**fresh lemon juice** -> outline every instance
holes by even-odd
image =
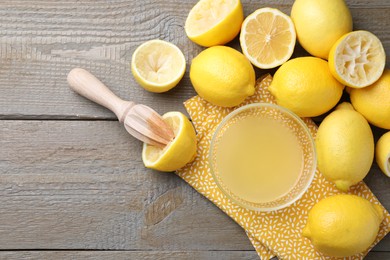
[[[303,150],[296,135],[286,126],[276,119],[249,116],[234,122],[228,127],[222,135],[218,146],[216,149],[216,167],[221,183],[231,192],[240,198],[249,202],[258,203],[273,201],[289,192],[299,180],[303,167]]]

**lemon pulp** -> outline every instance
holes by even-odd
[[[184,55],[178,47],[168,42],[160,40],[151,40],[139,46],[133,54],[131,66],[133,74],[138,83],[147,90],[153,92],[165,92],[176,86],[183,76],[185,72],[186,64]]]
[[[255,203],[262,203],[272,201],[288,193],[295,185],[299,179],[303,168],[303,151],[295,134],[280,122],[274,119],[266,118],[261,118],[252,116],[240,119],[231,124],[224,132],[216,149],[216,168],[221,183],[232,193],[244,200]]]
[[[191,24],[191,26],[186,27],[188,34],[193,35],[199,35],[206,32],[211,28],[216,25],[224,19],[229,13],[233,11],[234,8],[237,4],[237,0],[224,0],[204,1],[204,0],[199,2],[195,8],[195,11],[191,12],[188,18],[187,24]]]
[[[185,22],[185,31],[190,40],[202,46],[208,47],[225,44],[236,37],[240,30],[244,15],[240,0],[200,0],[191,10]]]
[[[261,8],[256,11],[247,17],[243,23],[240,38],[240,43],[244,54],[256,67],[265,69],[277,67],[287,61],[291,56],[295,47],[296,35],[293,22],[290,17],[289,17],[280,11],[272,8]]]
[[[329,63],[330,69],[335,78],[345,85],[354,88],[363,88],[372,84],[378,80],[384,71],[386,55],[381,41],[373,34],[367,31],[355,31],[341,37],[332,48],[329,55]]]

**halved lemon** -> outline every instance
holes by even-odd
[[[185,57],[179,48],[175,44],[160,40],[152,40],[144,43],[137,48],[133,54],[131,64],[132,73],[137,82],[145,89],[151,92],[159,93],[168,91],[177,85],[185,73],[186,65]]]
[[[242,5],[240,0],[200,0],[191,10],[185,22],[185,31],[190,40],[202,46],[209,47],[217,45],[222,45],[234,39],[239,33],[244,16]]]
[[[343,36],[334,44],[329,54],[329,65],[331,72],[336,79],[346,86],[354,88],[361,88],[369,86],[378,80],[381,76],[384,70],[385,66],[386,55],[381,41],[373,34],[367,31],[354,31]]]
[[[291,18],[277,9],[265,7],[257,10],[245,19],[242,25],[240,37],[240,42],[243,53],[251,62],[255,66],[262,69],[267,69],[276,67],[284,63],[292,56],[296,41],[296,32]]]
[[[142,159],[145,167],[161,171],[174,171],[183,167],[194,159],[196,155],[197,145],[196,133],[191,123],[185,115],[179,112],[169,112],[163,115],[164,121],[174,130],[175,137],[164,149],[144,143],[142,155]]]
[[[378,165],[384,174],[390,177],[390,132],[386,132],[378,141],[376,147],[375,158],[376,156],[376,161]]]

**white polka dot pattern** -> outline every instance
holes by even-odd
[[[197,133],[198,143],[197,157],[193,162],[177,172],[179,176],[216,205],[244,228],[251,242],[262,259],[269,259],[275,255],[282,259],[334,259],[323,255],[315,250],[309,240],[301,235],[302,230],[306,222],[307,215],[312,206],[323,198],[340,193],[333,184],[327,181],[318,170],[308,191],[296,202],[287,208],[272,212],[257,212],[243,208],[229,200],[219,189],[213,179],[208,163],[208,156],[211,138],[216,127],[224,117],[230,113],[235,108],[224,108],[215,106],[203,100],[198,95],[186,101],[184,105],[191,117]],[[247,99],[242,105],[259,102],[276,103],[268,88],[272,80],[270,75],[266,75],[257,81],[255,94]],[[376,204],[381,204],[364,183],[360,183],[351,188],[349,193],[361,196]],[[390,230],[390,215],[385,209],[385,219],[381,224],[379,234],[373,246],[383,238]],[[303,120],[309,128],[314,139],[318,128],[311,119],[305,117]],[[368,251],[345,259],[349,260],[362,259]]]

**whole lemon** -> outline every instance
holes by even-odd
[[[325,118],[319,127],[315,141],[318,160],[318,169],[327,179],[335,184],[337,188],[343,191],[347,191],[351,185],[355,184],[362,180],[368,173],[372,164],[374,156],[374,138],[369,124],[361,114],[355,111],[349,103],[343,103],[333,112]]]
[[[313,57],[302,57],[289,60],[278,69],[275,74],[269,89],[275,98],[278,104],[289,109],[301,117],[314,117],[322,114],[334,107],[341,98],[344,86],[340,83],[331,75],[327,62],[319,58]]]
[[[362,114],[370,123],[378,127],[386,129],[390,129],[390,70],[386,69],[380,79],[373,84],[367,87],[359,89],[353,88],[350,91],[350,96],[352,104],[356,110]]]
[[[304,49],[314,56],[319,57],[324,59],[328,59],[329,52],[335,42],[342,36],[347,33],[352,31],[352,27],[353,23],[351,14],[344,0],[296,0],[292,6],[291,17],[295,25],[298,40]]]
[[[317,203],[309,212],[307,223],[303,230],[303,235],[311,240],[315,248],[319,251],[327,255],[335,257],[348,257],[362,252],[369,248],[376,238],[378,233],[380,224],[384,217],[384,210],[378,205],[370,203],[368,200],[355,195],[343,194],[339,194],[324,199]]]
[[[243,54],[232,48],[224,46],[214,46],[203,51],[196,57],[192,61],[190,72],[190,79],[197,93],[200,96],[212,104],[224,107],[231,107],[236,106],[243,102],[245,98],[254,94],[255,88],[255,73],[251,64]]]

